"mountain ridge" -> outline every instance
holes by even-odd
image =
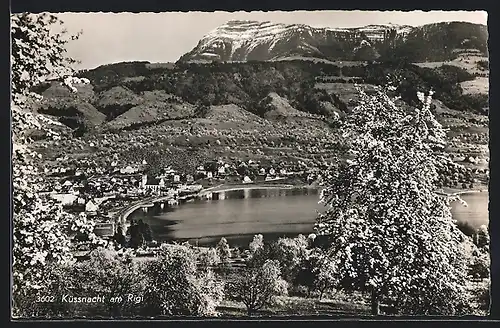
[[[260,61],[273,60],[282,57],[298,55],[337,60],[370,60],[382,57],[388,57],[389,53],[395,50],[397,56],[401,52],[412,57],[408,47],[418,50],[412,61],[425,61],[435,59],[449,59],[453,57],[452,50],[463,46],[479,50],[483,53],[487,53],[487,29],[486,25],[463,22],[447,22],[433,23],[415,27],[409,25],[387,24],[375,24],[359,27],[342,28],[314,27],[304,24],[294,24],[274,23],[270,21],[236,20],[231,20],[204,35],[193,49],[180,57],[179,61],[186,62],[198,60],[219,61],[243,61],[256,60]],[[428,51],[431,44],[438,51]]]

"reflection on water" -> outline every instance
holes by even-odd
[[[180,240],[189,240],[200,245],[216,243],[221,237],[225,237],[233,246],[246,246],[255,234],[263,234],[266,239],[312,233],[317,211],[323,211],[324,207],[318,203],[319,195],[318,190],[300,189],[248,189],[244,190],[232,191],[222,193],[210,200],[196,200],[184,204],[171,206],[157,204],[145,212],[137,210],[130,217],[136,219],[141,218],[151,226],[155,239],[159,241]],[[453,204],[454,217],[460,221],[466,220],[477,227],[488,222],[488,193],[476,193],[462,196],[468,203],[469,207],[464,207],[459,204]]]

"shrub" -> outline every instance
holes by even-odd
[[[490,237],[488,227],[485,225],[481,225],[477,230],[473,236],[473,240],[476,245],[477,246],[481,249],[488,248],[490,243]]]
[[[223,236],[220,241],[218,243],[216,247],[217,255],[219,256],[221,265],[222,265],[223,269],[227,269],[229,265],[229,260],[231,256],[231,252],[227,241]]]
[[[174,315],[193,315],[204,316],[216,314],[216,307],[222,299],[223,293],[223,286],[217,281],[210,270],[202,272],[197,272],[196,261],[196,256],[192,250],[184,246],[176,245],[163,245],[162,252],[157,260],[149,262],[145,265],[143,272],[145,279],[144,302],[140,313],[149,316]]]
[[[71,279],[69,279],[71,289],[74,296],[104,296],[104,301],[102,304],[98,303],[91,303],[89,310],[98,315],[113,317],[130,316],[137,314],[137,305],[128,300],[129,295],[141,296],[143,287],[142,284],[143,280],[140,274],[138,266],[126,257],[121,258],[113,251],[105,249],[99,249],[91,253],[90,259],[86,261],[80,262],[70,269]],[[112,301],[112,298],[122,296],[121,301]]]
[[[469,269],[469,273],[473,278],[478,279],[488,278],[490,275],[490,261],[489,254],[488,254],[484,252],[477,251],[474,255],[472,264],[471,264]]]
[[[260,234],[256,235],[255,235],[252,241],[249,245],[249,249],[251,254],[253,255],[259,250],[263,248],[264,246],[263,236]]]
[[[29,294],[21,294],[15,295],[15,299],[18,315],[24,318],[45,318],[68,317],[75,315],[76,311],[74,305],[62,302],[62,297],[70,292],[70,282],[73,277],[70,273],[70,266],[57,264],[50,267],[44,274],[47,284]]]
[[[265,307],[274,304],[276,296],[287,294],[287,283],[282,279],[278,261],[267,260],[262,267],[247,267],[241,275],[237,277],[236,281],[230,285],[230,297],[236,301],[243,302],[247,309],[249,315]]]
[[[203,271],[207,271],[209,270],[220,263],[220,259],[216,249],[210,248],[203,248],[198,251],[197,257],[197,261],[199,265],[199,266]]]
[[[489,70],[489,61],[487,60],[480,60],[476,62],[478,69],[483,70]]]
[[[273,257],[268,258],[273,259],[278,261],[280,265],[283,277],[287,282],[292,283],[295,281],[301,263],[307,256],[307,250],[308,244],[307,240],[302,234],[295,238],[279,238],[276,244],[276,250]]]

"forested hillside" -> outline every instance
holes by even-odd
[[[297,60],[289,61],[233,63],[212,63],[208,64],[180,63],[170,68],[152,66],[145,62],[122,63],[102,66],[92,70],[81,72],[80,76],[91,80],[91,87],[83,94],[74,95],[67,91],[60,92],[57,84],[48,84],[42,94],[47,98],[40,112],[61,117],[62,122],[74,128],[82,124],[93,126],[111,121],[131,110],[137,115],[127,115],[127,120],[131,123],[164,118],[190,117],[193,111],[184,108],[193,107],[235,104],[252,113],[264,116],[267,110],[262,101],[272,92],[287,100],[293,108],[307,113],[330,116],[338,109],[346,109],[348,105],[339,100],[338,96],[318,87],[318,83],[360,83],[376,85],[397,84],[396,92],[411,106],[417,103],[416,91],[436,90],[435,97],[449,108],[472,113],[487,114],[488,98],[486,94],[464,94],[460,83],[475,80],[475,76],[463,68],[452,65],[443,65],[435,68],[421,67],[413,64],[397,63],[374,63],[330,64],[318,62]],[[150,114],[151,107],[158,109]],[[141,118],[141,112],[148,117]]]

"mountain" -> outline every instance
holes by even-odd
[[[488,34],[486,25],[461,22],[447,22],[425,25],[417,27],[390,24],[380,25],[371,25],[355,28],[317,28],[301,24],[286,24],[267,22],[233,20],[217,28],[203,37],[193,49],[178,60],[182,62],[197,61],[264,61],[282,59],[293,57],[312,57],[331,60],[373,60],[378,58],[405,57],[412,61],[439,61],[453,59],[458,49],[475,49],[486,55]]]

